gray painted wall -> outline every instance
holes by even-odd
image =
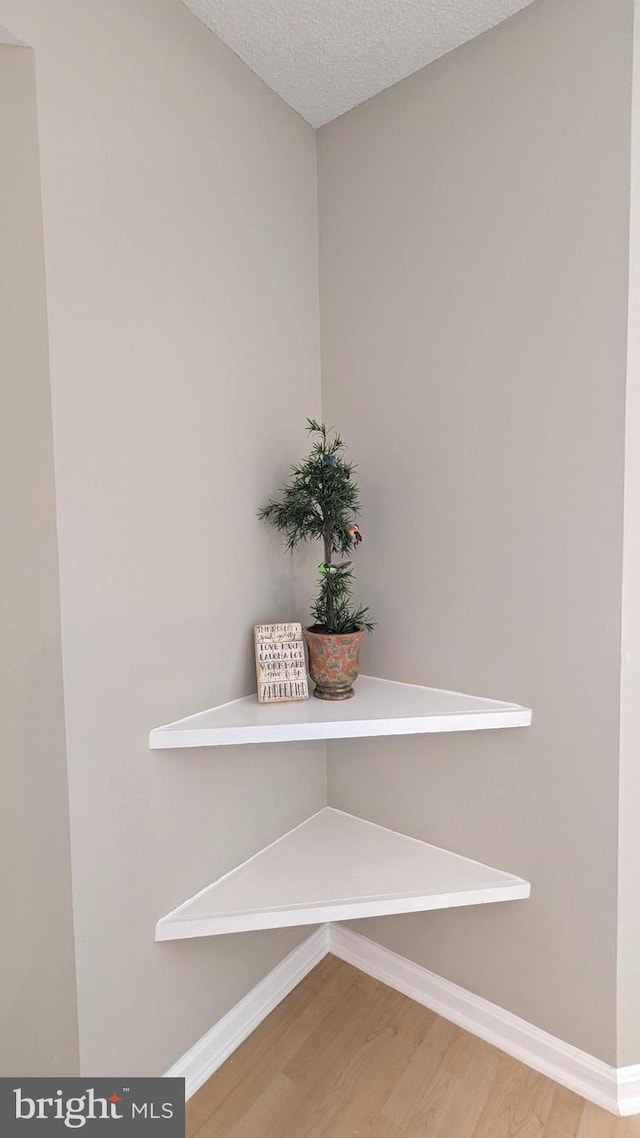
[[[50,1075],[78,1073],[78,1050],[60,628],[60,613],[40,184],[33,55],[28,50],[0,45],[0,377],[0,595],[2,602],[0,713],[2,724],[0,751],[0,891],[3,914],[0,941],[0,1075]]]
[[[634,52],[633,63],[630,238],[629,253],[629,302],[626,407],[624,523],[623,561],[620,756],[619,795],[620,800],[618,910],[619,937],[618,950],[618,1061],[620,1065],[636,1064],[640,1055],[640,852],[639,844],[640,792],[640,610],[639,593],[640,571],[640,322],[638,315],[640,308],[640,2],[634,0]]]
[[[538,0],[528,10],[319,132],[324,411],[343,431],[360,463],[365,503],[357,589],[380,623],[364,650],[363,670],[530,703],[536,715],[531,731],[331,745],[328,798],[337,805],[532,878],[531,902],[362,922],[361,931],[610,1062],[637,1062],[637,971],[635,710],[636,412],[633,328],[626,376],[632,0]],[[327,773],[321,745],[151,755],[145,746],[148,727],[251,689],[253,621],[305,615],[308,577],[303,561],[292,566],[254,512],[303,447],[303,418],[320,410],[315,140],[313,132],[187,12],[178,0],[0,1],[0,22],[36,51],[48,289],[82,1070],[161,1072],[306,934],[290,930],[155,946],[156,918],[325,802]],[[19,281],[1,343],[20,385],[6,384],[5,488],[23,480],[22,498],[4,494],[3,591],[23,654],[10,656],[8,784],[4,891],[23,922],[11,930],[2,1009],[5,1070],[73,1072],[77,1065],[52,456],[31,56],[1,47],[0,64],[19,58],[25,120],[0,118],[21,159],[0,191],[29,221],[29,256],[14,225],[0,283]],[[627,654],[620,697],[622,603]],[[38,565],[37,603],[23,565]],[[46,959],[37,940],[44,923],[48,933]],[[37,896],[35,926],[23,902]],[[632,214],[632,312],[635,245]]]
[[[292,569],[277,539],[256,518],[256,509],[301,450],[305,416],[320,412],[315,140],[313,131],[176,0],[57,0],[0,0],[0,22],[36,51],[50,332],[81,1058],[82,1072],[160,1074],[306,935],[304,928],[156,946],[153,928],[158,917],[325,803],[325,749],[292,747],[157,754],[146,747],[150,727],[251,690],[255,682],[251,629],[255,621],[289,617],[295,609]]]
[[[606,1061],[616,1063],[617,846],[623,481],[628,257],[632,0],[541,0],[503,24],[319,131],[322,350],[324,411],[351,443],[361,466],[364,507],[358,593],[380,622],[364,656],[364,671],[521,702],[534,707],[534,726],[528,731],[330,745],[329,802],[525,876],[534,883],[530,902],[363,922],[358,930]]]

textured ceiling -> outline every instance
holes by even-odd
[[[185,0],[188,6],[273,89],[314,127],[324,124],[525,7],[532,0]]]

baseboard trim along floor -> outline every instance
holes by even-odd
[[[627,1116],[640,1113],[640,1065],[616,1069],[525,1021],[517,1016],[338,924],[323,925],[298,946],[197,1042],[166,1072],[167,1076],[184,1077],[186,1098],[190,1098],[199,1088],[265,1018],[329,952],[419,1003],[599,1106],[617,1115]]]
[[[188,1100],[277,1006],[329,952],[329,925],[323,925],[299,945],[203,1036],[165,1073],[165,1077],[185,1077],[185,1096]]]

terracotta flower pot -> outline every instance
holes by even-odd
[[[309,673],[316,686],[313,694],[318,698],[328,700],[342,700],[350,698],[355,694],[352,686],[359,673],[359,653],[364,631],[339,634],[325,633],[312,628],[303,631],[309,652]]]

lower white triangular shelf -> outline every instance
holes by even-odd
[[[168,940],[279,927],[313,924],[527,898],[531,887],[525,880],[327,806],[157,922],[156,940]]]

